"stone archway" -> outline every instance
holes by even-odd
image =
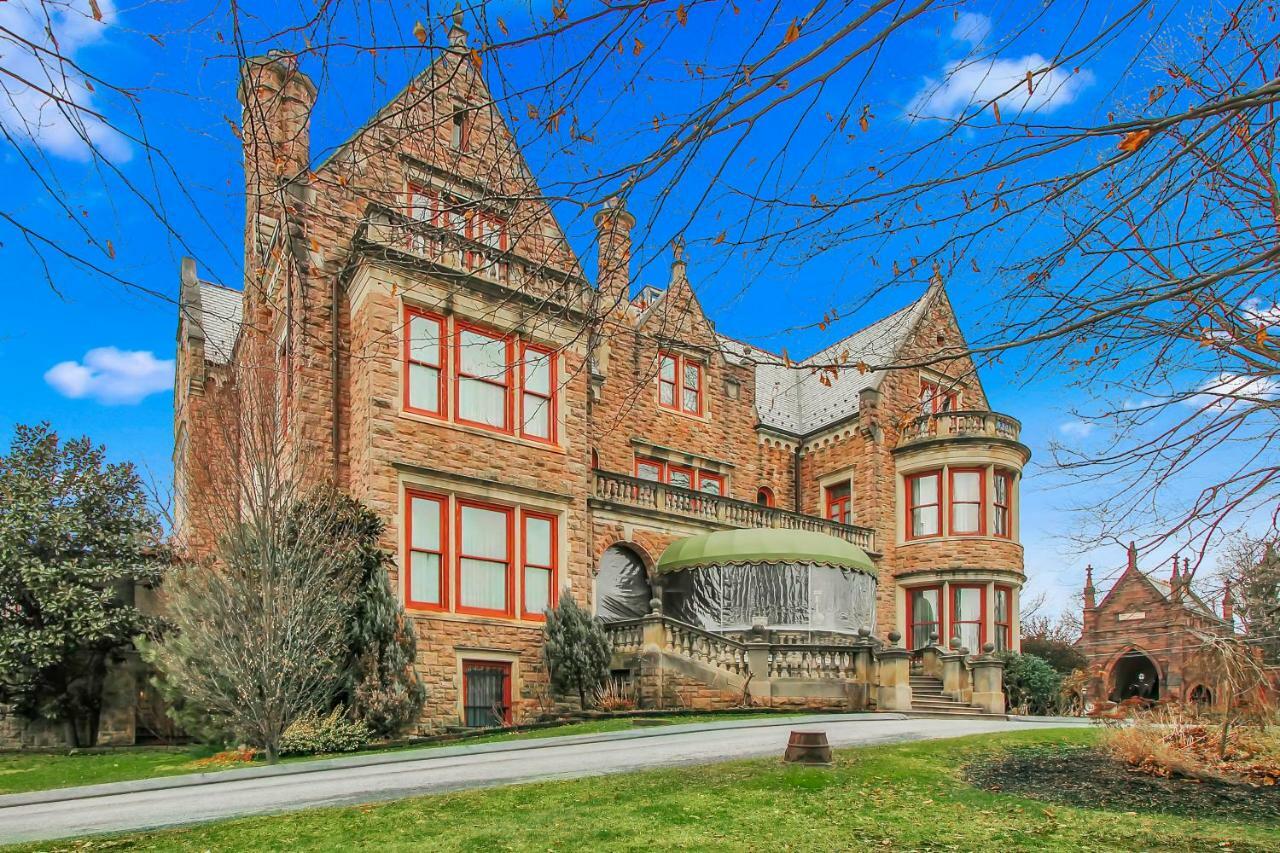
[[[1189,691],[1188,696],[1189,701],[1195,704],[1205,706],[1212,706],[1214,701],[1213,692],[1208,686],[1202,684],[1198,684]]]
[[[1117,702],[1136,697],[1152,701],[1159,700],[1163,686],[1159,668],[1153,659],[1139,649],[1133,648],[1122,654],[1111,667],[1109,699]]]
[[[606,549],[599,561],[595,584],[594,610],[597,616],[607,622],[642,617],[649,613],[649,603],[654,594],[645,561],[638,550],[626,544],[615,544]]]

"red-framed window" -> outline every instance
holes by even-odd
[[[522,539],[522,594],[521,615],[528,619],[544,620],[546,612],[555,606],[557,593],[557,520],[555,516],[527,511],[522,511],[523,532]]]
[[[997,651],[1012,650],[1012,587],[996,585],[994,589],[994,620],[995,636],[994,641]]]
[[[942,535],[941,471],[932,471],[906,477],[906,486],[905,490],[907,499],[906,518],[906,539],[913,539]]]
[[[962,647],[968,648],[972,653],[978,653],[985,641],[986,585],[971,585],[951,584],[949,588],[950,592],[950,622],[948,642],[955,637],[960,637]]]
[[[935,414],[941,412],[958,410],[958,394],[952,390],[945,390],[937,383],[921,379],[920,410],[922,415]]]
[[[476,660],[463,659],[461,663],[462,670],[463,721],[466,726],[476,728],[508,725],[512,722],[511,693],[511,663],[500,661]]]
[[[703,364],[681,355],[669,353],[659,353],[659,406],[695,416],[701,416],[704,410],[704,397]]]
[[[698,490],[708,494],[723,496],[725,493],[725,478],[721,475],[700,471],[698,477]]]
[[[415,183],[409,183],[408,194],[409,217],[415,221],[437,226],[440,213],[440,196],[438,192]]]
[[[845,524],[852,524],[851,501],[851,488],[849,482],[841,482],[825,488],[825,517],[831,520]]]
[[[665,481],[669,484],[677,487],[691,490],[695,488],[696,478],[696,473],[693,468],[669,463],[666,466],[666,477]]]
[[[1013,491],[1013,475],[1010,471],[995,470],[993,480],[993,507],[992,530],[993,535],[1003,538],[1012,538],[1012,516],[1011,512]]]
[[[511,364],[512,341],[510,337],[468,324],[458,323],[454,337],[457,368],[455,387],[455,409],[457,421],[505,433],[512,432],[513,388]]]
[[[907,604],[908,639],[912,650],[923,648],[929,644],[931,634],[936,633],[941,635],[941,586],[930,586],[906,589]]]
[[[759,506],[772,508],[776,506],[776,498],[772,489],[765,486],[758,488],[756,502]]]
[[[447,357],[444,317],[407,306],[404,313],[405,332],[404,337],[404,357],[405,371],[403,379],[404,392],[403,405],[406,411],[438,417],[446,417],[446,391]]]
[[[469,500],[458,499],[456,517],[458,550],[456,574],[457,612],[485,615],[514,616],[513,529],[514,510],[509,507]]]
[[[446,520],[447,500],[444,496],[411,490],[406,490],[406,550],[408,557],[404,577],[406,606],[410,609],[447,610],[449,605],[448,573],[446,569],[448,549],[448,526]]]
[[[985,535],[985,473],[984,469],[960,468],[950,468],[949,473],[949,533],[956,536]]]
[[[657,482],[665,482],[665,464],[659,460],[637,457],[635,461],[635,478]]]
[[[555,401],[555,391],[557,380],[556,358],[554,352],[525,343],[521,349],[521,435],[534,440],[554,444],[556,440],[556,427],[557,415]]]

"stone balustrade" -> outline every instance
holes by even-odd
[[[595,470],[594,495],[596,500],[606,504],[640,509],[699,520],[717,529],[736,528],[780,528],[813,531],[836,536],[857,546],[869,553],[876,553],[874,531],[868,528],[845,524],[817,517],[766,506],[617,473]]]
[[[898,442],[899,447],[927,441],[943,439],[968,438],[999,439],[1015,442],[1019,441],[1021,425],[1018,420],[1010,416],[988,411],[948,411],[919,416],[912,419],[903,430]]]

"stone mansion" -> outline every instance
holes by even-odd
[[[247,201],[243,289],[202,282],[190,260],[182,265],[175,413],[176,537],[191,556],[209,555],[218,534],[215,508],[234,502],[246,452],[234,427],[248,410],[271,418],[296,475],[335,484],[386,519],[385,546],[395,557],[394,584],[416,629],[419,667],[429,691],[424,727],[469,721],[480,700],[516,721],[536,712],[546,681],[540,643],[545,609],[567,595],[607,618],[641,617],[663,599],[658,560],[672,542],[715,531],[768,528],[829,534],[869,555],[878,578],[866,626],[877,639],[897,631],[908,650],[956,637],[967,650],[1017,648],[1024,553],[1018,535],[1021,472],[1029,456],[1014,418],[991,411],[940,280],[899,310],[798,363],[720,335],[698,304],[692,268],[677,250],[665,289],[637,286],[630,274],[632,216],[620,200],[598,209],[594,281],[588,280],[466,50],[466,32],[455,21],[448,50],[327,159],[312,160],[309,123],[318,90],[290,55],[272,53],[245,62],[240,87]]]

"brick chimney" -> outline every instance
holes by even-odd
[[[624,310],[629,303],[630,294],[631,231],[636,219],[626,210],[624,200],[618,196],[609,199],[592,220],[598,229],[598,266],[597,273],[598,295],[598,314],[602,316]]]
[[[256,252],[246,259],[248,270],[257,267],[256,241],[261,219],[276,220],[292,202],[301,196],[310,162],[310,118],[317,94],[317,88],[310,78],[299,70],[296,55],[283,51],[273,50],[264,55],[245,58],[242,65],[238,97],[242,106],[241,135],[244,151],[247,250]]]
[[[1229,624],[1234,625],[1234,609],[1232,597],[1231,582],[1228,580],[1224,583],[1224,587],[1221,611],[1223,620]]]

